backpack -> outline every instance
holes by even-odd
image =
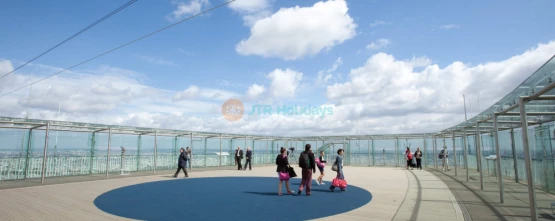
[[[299,166],[302,168],[310,168],[310,159],[308,153],[304,152],[303,151],[300,155],[299,160]]]
[[[444,150],[441,150],[438,156],[440,158],[438,159],[443,159],[444,154]]]

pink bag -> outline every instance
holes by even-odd
[[[318,167],[325,167],[325,164],[320,162],[319,158],[316,158],[315,160]]]
[[[332,181],[332,186],[338,187],[341,188],[346,188],[347,184],[347,181],[346,180],[342,180],[335,178]]]
[[[289,180],[290,178],[290,176],[288,172],[279,172],[279,179],[282,180]]]

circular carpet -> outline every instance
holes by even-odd
[[[330,181],[323,185],[317,185],[313,180],[312,187],[312,196],[306,196],[305,191],[300,195],[296,195],[301,180],[297,177],[290,180],[291,188],[295,195],[277,195],[278,179],[270,177],[214,177],[212,178],[179,178],[171,180],[145,183],[123,187],[106,192],[96,198],[94,204],[104,212],[123,217],[142,220],[240,220],[244,221],[255,220],[305,220],[321,218],[351,211],[364,205],[371,201],[373,195],[364,189],[351,185],[347,185],[347,191],[340,191],[337,187],[334,192],[329,191]],[[285,182],[282,190],[286,194]]]

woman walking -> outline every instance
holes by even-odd
[[[412,170],[413,168],[411,167],[413,155],[412,156],[412,152],[411,152],[409,147],[406,148],[405,156],[406,154],[405,158],[407,163],[406,164],[406,169],[408,169]]]
[[[418,147],[414,154],[416,159],[416,162],[417,166],[416,164],[417,169],[423,170],[422,169],[421,163],[422,153]]]
[[[185,173],[185,177],[188,177],[187,170],[186,172],[187,161],[188,159],[186,153],[184,152],[184,148],[181,148],[180,151],[181,152],[179,157],[178,164],[178,168],[176,172],[172,177],[176,178],[180,171],[181,169]]]
[[[282,185],[285,180],[285,182],[288,195],[293,193],[290,189],[289,180],[290,178],[288,169],[289,167],[288,159],[287,155],[286,150],[285,148],[281,147],[279,156],[277,154],[276,161],[277,169],[276,171],[280,180],[279,182],[278,189],[278,195],[282,196]]]
[[[337,165],[337,174],[336,179],[340,181],[344,181],[343,166],[343,157],[344,151],[343,149],[339,149],[337,152],[338,156],[336,158],[334,165]],[[332,191],[334,191],[336,186],[335,187],[333,183],[332,184],[329,189]],[[340,187],[341,191],[346,191],[346,186],[342,187]]]
[[[320,176],[318,177],[316,182],[317,182],[318,185],[324,185],[323,181],[322,180],[325,174],[324,173],[325,162],[326,163],[328,162],[324,160],[324,150],[320,151],[320,155],[316,162],[317,164],[317,166],[320,172]]]

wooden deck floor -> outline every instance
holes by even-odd
[[[350,184],[365,189],[372,193],[372,200],[365,205],[349,212],[323,218],[318,220],[451,220],[455,221],[470,220],[530,220],[526,215],[526,207],[516,202],[520,196],[518,190],[514,190],[516,200],[504,205],[496,204],[489,192],[476,191],[467,185],[456,180],[447,174],[432,170],[408,170],[401,168],[361,167],[345,167],[346,178]],[[100,195],[108,191],[122,187],[141,183],[172,179],[170,174],[174,171],[157,171],[156,175],[150,175],[138,173],[128,176],[112,175],[107,179],[103,176],[90,177],[56,178],[49,179],[48,185],[41,185],[35,181],[0,181],[0,220],[130,220],[125,218],[106,213],[96,207],[93,202]],[[275,176],[275,166],[267,167],[254,167],[252,171],[237,171],[230,168],[219,170],[206,171],[196,170],[190,174],[190,178],[230,176],[254,176],[271,177]],[[327,175],[324,181],[329,183],[334,176]],[[509,188],[520,188],[521,184],[515,184],[518,186],[505,185]],[[17,188],[19,184],[26,187]],[[4,182],[13,182],[8,185]]]

